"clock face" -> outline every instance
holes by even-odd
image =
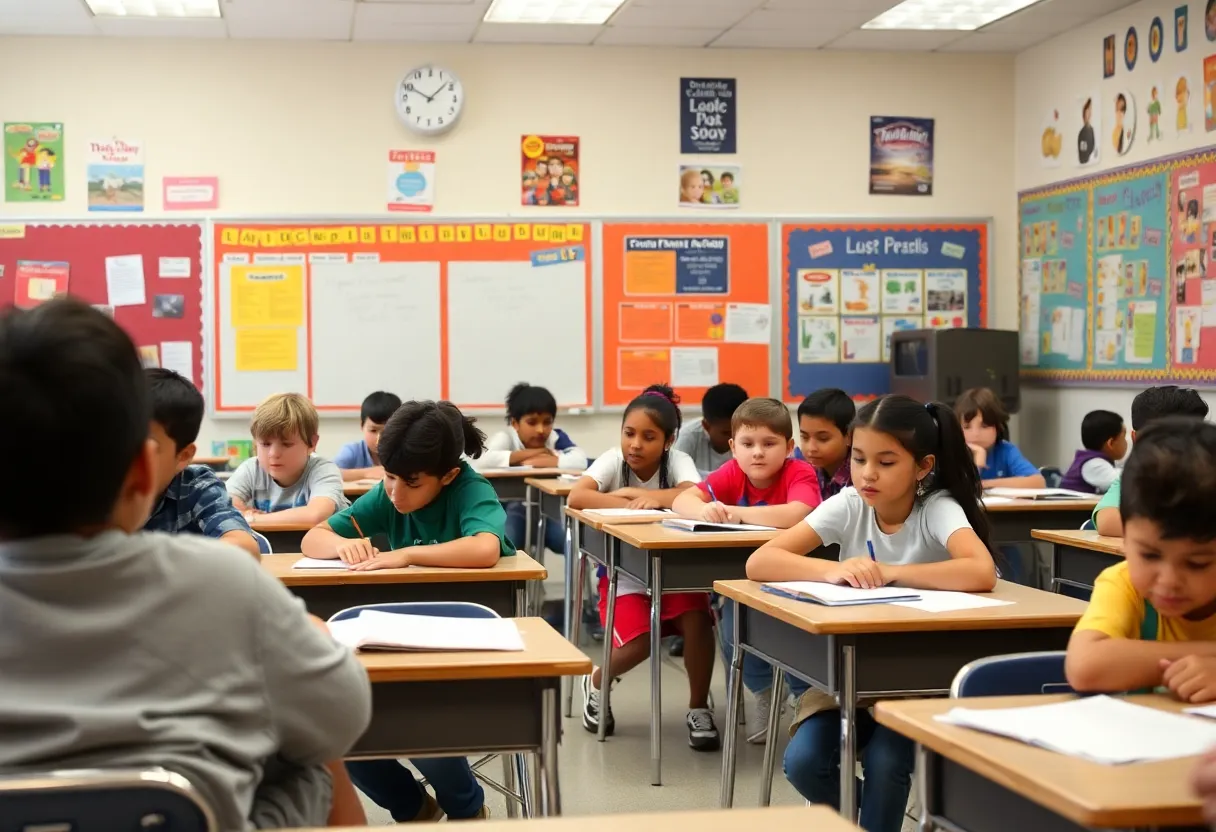
[[[461,82],[451,71],[433,66],[426,66],[410,70],[397,86],[395,104],[398,115],[405,125],[416,132],[427,135],[435,135],[451,129],[460,117],[464,103],[464,91]]]

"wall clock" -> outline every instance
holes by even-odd
[[[420,134],[432,136],[444,133],[454,127],[462,113],[465,101],[462,83],[452,71],[432,65],[426,65],[407,72],[397,86],[395,101],[396,112],[406,127]]]

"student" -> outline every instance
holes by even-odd
[[[404,403],[387,421],[378,444],[385,471],[384,480],[350,506],[308,532],[302,542],[302,553],[315,558],[344,560],[353,572],[419,566],[487,568],[516,551],[504,532],[505,515],[492,486],[460,457],[476,458],[482,454],[484,435],[450,402],[412,401]],[[475,779],[465,757],[417,759],[411,761],[429,781],[437,796],[431,797],[410,772],[394,760],[350,762],[346,765],[355,784],[397,821],[481,818],[488,817],[482,788]],[[369,537],[385,534],[391,551],[381,552],[374,548]]]
[[[107,316],[74,299],[56,299],[28,311],[10,309],[0,319],[0,458],[24,476],[0,479],[0,655],[4,656],[0,703],[0,769],[9,774],[61,769],[164,768],[188,779],[216,813],[217,827],[226,831],[366,821],[339,762],[370,723],[370,682],[356,657],[308,619],[303,604],[238,548],[195,536],[139,532],[157,498],[157,447],[148,434],[153,411],[138,353],[128,336]],[[46,495],[61,490],[64,471],[72,471],[71,499],[47,499]]]
[[[204,411],[204,399],[193,384],[172,370],[148,367],[145,371],[152,411],[149,434],[156,446],[157,502],[145,525],[144,530],[204,535],[237,546],[260,558],[259,546],[242,514],[234,508],[224,485],[208,467],[189,465],[197,450],[195,443]]]
[[[1090,603],[1070,639],[1066,660],[1068,683],[1078,691],[1123,691],[1167,686],[1181,700],[1193,703],[1216,701],[1216,519],[1211,511],[1216,502],[1216,426],[1191,418],[1179,417],[1156,420],[1137,438],[1123,475],[1120,508],[1124,526],[1124,561],[1106,569],[1097,577]]]
[[[652,385],[627,405],[623,419],[620,445],[602,454],[571,489],[568,502],[572,508],[670,508],[676,497],[700,479],[691,457],[671,448],[680,428],[681,418],[675,393],[666,385]],[[684,662],[689,681],[690,695],[686,723],[691,748],[708,752],[719,748],[720,738],[708,701],[714,654],[712,624],[708,593],[694,592],[662,594],[659,611],[666,632],[668,626],[685,637]],[[619,677],[649,657],[650,603],[644,586],[623,574],[618,577],[610,668],[596,668],[582,680],[584,728],[598,732],[602,681]],[[606,623],[608,583],[606,575],[599,580],[600,623]],[[614,730],[614,718],[609,710],[605,731],[610,735]]]
[[[1202,420],[1208,416],[1208,406],[1195,390],[1171,385],[1166,385],[1145,389],[1133,399],[1131,410],[1132,427],[1131,438],[1134,445],[1138,431],[1142,430],[1152,421],[1172,416],[1179,416]],[[1120,480],[1116,477],[1093,511],[1092,520],[1099,534],[1118,537],[1124,535],[1120,513],[1121,491]]]
[[[825,388],[811,394],[800,404],[797,412],[799,424],[800,444],[794,457],[804,459],[814,466],[817,474],[821,498],[825,500],[851,485],[850,464],[850,427],[856,415],[856,407],[851,397],[841,389]]]
[[[227,489],[235,506],[250,518],[257,516],[260,526],[275,526],[319,523],[348,505],[343,489],[341,473],[333,463],[314,454],[318,439],[319,415],[309,400],[297,394],[276,394],[263,401],[255,411],[250,428],[258,450],[256,456],[242,463],[227,482]]]
[[[852,486],[825,501],[802,522],[758,549],[747,561],[748,578],[758,581],[801,580],[823,581],[869,588],[897,582],[905,587],[975,592],[991,591],[998,579],[989,544],[989,521],[980,503],[978,474],[954,411],[940,402],[923,405],[906,396],[888,395],[866,404],[858,412],[852,432]],[[856,730],[866,781],[861,793],[860,826],[869,832],[900,832],[914,764],[914,743],[877,723],[864,708],[857,714]],[[812,691],[802,696],[783,763],[787,778],[808,801],[836,806],[839,798],[840,717],[832,697]],[[805,556],[826,543],[840,545],[840,563]],[[796,696],[808,687],[804,683],[791,690]]]
[[[750,398],[747,393],[740,385],[726,383],[711,386],[702,397],[702,420],[686,425],[682,428],[673,448],[690,456],[702,476],[717,469],[732,459],[730,443],[732,432],[732,416],[737,408]]]
[[[1037,468],[1027,460],[1009,439],[1009,415],[994,392],[987,388],[972,388],[962,393],[956,401],[955,412],[963,427],[967,445],[971,451],[984,488],[1002,487],[1023,488],[1043,488],[1047,483]]]
[[[735,410],[732,419],[732,459],[675,499],[672,508],[683,516],[710,522],[745,523],[788,528],[802,521],[821,500],[815,469],[806,462],[789,457],[795,446],[789,409],[781,402],[770,398],[754,398],[747,400]],[[743,682],[751,695],[745,711],[751,711],[746,733],[748,743],[763,743],[767,732],[771,693],[772,667],[756,656],[745,654],[743,662]],[[723,599],[719,632],[725,661],[729,661],[734,648],[733,637],[734,603]]]
[[[1090,493],[1105,493],[1118,477],[1118,469],[1113,464],[1125,456],[1128,448],[1126,429],[1122,417],[1112,411],[1098,410],[1087,414],[1082,421],[1081,432],[1084,449],[1076,452],[1073,462],[1061,480],[1061,488]]]
[[[379,436],[386,422],[401,404],[400,398],[394,394],[378,390],[367,396],[361,406],[360,425],[363,436],[361,440],[344,445],[332,461],[341,470],[343,481],[353,481],[363,479],[381,479],[384,472],[377,449]]]

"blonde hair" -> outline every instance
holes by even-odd
[[[255,440],[272,439],[290,440],[299,437],[308,445],[313,445],[319,430],[319,415],[312,402],[302,395],[294,393],[284,393],[273,395],[262,401],[255,410],[251,424],[251,433]]]

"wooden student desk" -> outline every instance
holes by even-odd
[[[514,556],[500,558],[495,566],[483,569],[469,568],[412,566],[402,569],[351,572],[345,570],[295,569],[291,566],[301,558],[300,554],[269,555],[262,558],[262,567],[304,601],[309,612],[325,619],[344,609],[366,604],[417,601],[465,601],[485,605],[503,617],[525,615],[527,582],[544,580],[548,576],[544,567],[520,551]]]
[[[432,653],[372,652],[359,654],[372,683],[373,710],[371,723],[348,756],[352,758],[395,758],[413,756],[464,756],[480,753],[536,753],[539,776],[535,786],[534,804],[544,816],[560,814],[557,750],[561,730],[558,697],[561,677],[585,675],[591,671],[591,661],[540,618],[516,618],[526,648],[520,652],[458,652]]]
[[[568,496],[574,485],[574,481],[557,478],[528,477],[524,479],[530,500],[535,495],[537,507],[536,527],[532,533],[533,548],[532,552],[538,561],[544,563],[545,539],[545,524],[551,520],[562,525],[565,533],[564,554],[564,624],[563,631],[569,641],[573,590],[574,569],[569,553],[574,550],[573,523],[564,513]]]
[[[249,523],[251,529],[265,537],[269,543],[273,552],[299,553],[301,549],[302,540],[306,533],[313,528],[315,524],[306,524],[302,523],[285,525],[279,524],[273,526],[263,521],[262,516],[256,516]]]
[[[1083,829],[1118,829],[1204,825],[1200,803],[1189,787],[1197,757],[1138,764],[1104,765],[1042,749],[1013,740],[935,721],[934,716],[956,707],[1001,708],[1060,702],[1073,697],[1066,695],[1053,695],[886,702],[876,705],[876,721],[916,741],[921,769],[922,830],[945,828],[975,832],[1076,832]],[[1127,697],[1133,702],[1176,713],[1186,705],[1169,697],[1155,694]]]
[[[343,491],[346,497],[353,502],[356,499],[371,491],[382,480],[372,479],[359,479],[361,480],[345,481],[343,484]]]
[[[1052,544],[1052,581],[1056,591],[1065,586],[1091,591],[1098,575],[1105,569],[1123,561],[1122,538],[1102,536],[1095,531],[1070,530],[1062,531],[1035,530],[1031,532],[1035,539]]]
[[[1032,529],[1078,529],[1090,517],[1100,497],[1094,495],[1093,499],[1061,500],[1014,500],[1010,502],[986,506],[992,530],[993,545],[999,545],[1022,543],[1032,540]]]
[[[714,590],[737,602],[731,674],[728,684],[730,695],[724,738],[721,803],[724,808],[733,803],[737,725],[740,704],[743,651],[753,653],[774,666],[774,703],[781,700],[782,669],[838,699],[842,741],[840,771],[852,773],[856,763],[855,715],[859,698],[946,695],[957,671],[970,661],[995,654],[1063,649],[1086,604],[1073,598],[1001,581],[989,598],[1016,602],[1010,605],[934,614],[887,604],[831,608],[763,592],[761,583],[745,581],[716,581]],[[770,721],[761,784],[760,805],[768,805],[779,720]],[[841,776],[841,815],[852,821],[855,807],[855,777]]]

